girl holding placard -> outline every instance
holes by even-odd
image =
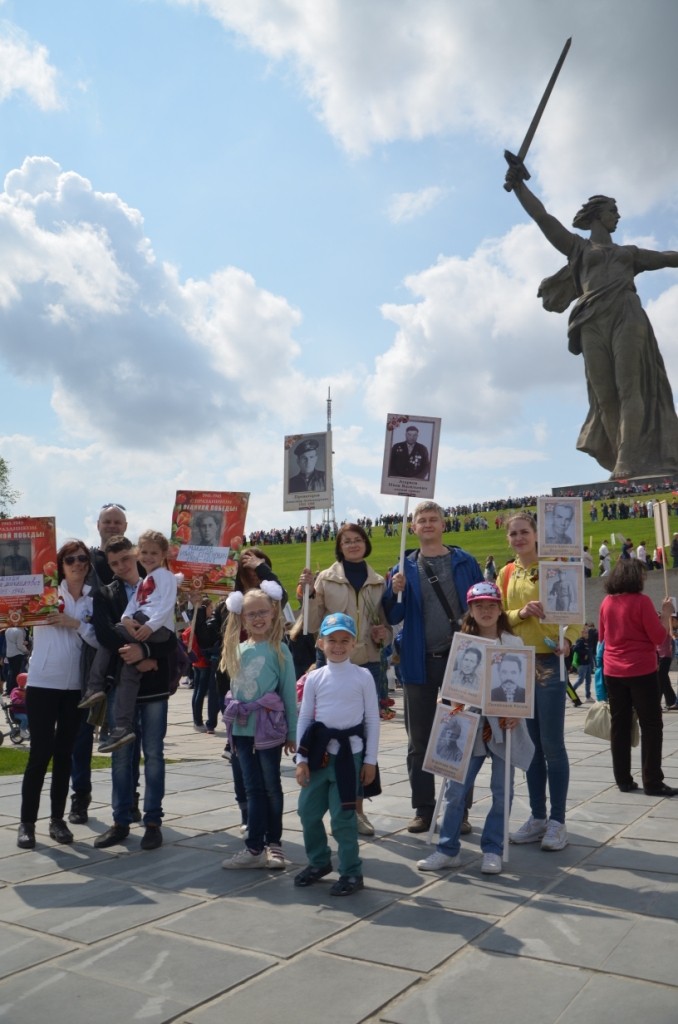
[[[506,752],[505,730],[516,730],[512,761],[525,769],[530,764],[534,750],[524,719],[508,718],[482,717],[480,722],[465,781],[461,784],[448,779],[445,796],[446,806],[440,829],[440,840],[435,851],[417,864],[420,871],[448,870],[460,866],[460,838],[467,797],[487,756],[491,758],[491,784],[492,803],[484,825],[480,843],[483,854],[481,872],[487,874],[501,873],[504,835]],[[462,621],[461,632],[513,646],[522,646],[522,641],[514,635],[502,606],[501,592],[493,582],[475,583],[467,592],[468,611]],[[509,801],[513,793],[513,767],[511,767]]]

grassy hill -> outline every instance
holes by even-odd
[[[607,539],[613,558],[620,549],[619,540],[614,546],[610,543],[612,534],[626,534],[636,545],[645,540],[649,556],[655,546],[654,519],[632,519],[601,522],[601,502],[596,503],[599,521],[591,524],[589,515],[590,503],[585,501],[583,505],[584,519],[584,543],[590,546],[594,559],[594,576],[597,571],[597,551],[603,539]],[[444,536],[444,542],[462,547],[475,556],[482,568],[489,553],[493,555],[499,569],[513,554],[507,543],[505,529],[496,530],[493,521],[496,513],[486,513],[490,528],[484,531],[474,530],[449,533]],[[305,564],[305,544],[264,546],[272,562],[274,570],[281,580],[292,598],[295,592],[299,575]],[[399,560],[400,537],[384,537],[382,527],[375,527],[372,534],[372,553],[368,560],[372,567],[382,575]],[[335,560],[334,541],[312,543],[312,570],[326,569]],[[643,501],[666,499],[667,494],[643,495]],[[418,539],[411,534],[407,539],[406,548],[418,547]],[[678,517],[670,516],[670,531],[678,531]],[[627,503],[632,504],[633,499],[629,498]],[[505,519],[511,514],[504,512]]]

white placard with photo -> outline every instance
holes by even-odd
[[[461,783],[465,780],[475,741],[480,715],[472,712],[454,710],[443,704],[438,704],[423,764],[423,770],[442,777]]]
[[[464,633],[456,632],[453,637],[441,689],[441,697],[449,700],[482,708],[484,697],[484,685],[487,649],[496,645],[494,641]]]
[[[534,714],[535,664],[534,648],[522,646],[513,647],[501,645],[488,652],[486,664],[484,710],[486,714],[501,717],[532,718]]]
[[[285,511],[330,508],[332,504],[332,450],[331,431],[321,433],[302,434],[286,436],[284,440],[284,502],[283,507]]]
[[[381,493],[426,499],[433,499],[435,492],[435,480],[441,424],[441,418],[389,413],[387,418],[381,489]]]
[[[546,622],[560,625],[583,624],[585,620],[584,598],[585,592],[584,581],[585,577],[583,563],[552,562],[539,560],[539,597],[544,609]]]
[[[540,497],[537,502],[538,549],[540,556],[550,557],[559,556],[581,558],[583,554],[583,536],[582,499],[578,497],[568,497],[562,498]]]

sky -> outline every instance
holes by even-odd
[[[566,225],[588,195],[615,195],[622,217],[615,240],[678,250],[677,5],[674,0],[473,0],[129,0],[0,0],[0,453],[10,464],[12,485],[22,493],[13,514],[56,516],[59,540],[76,535],[93,544],[99,508],[110,501],[126,505],[131,536],[150,527],[167,532],[177,489],[250,491],[247,530],[304,523],[307,514],[283,512],[283,437],[325,430],[331,388],[336,519],[402,512],[402,500],[379,494],[387,413],[442,418],[435,498],[444,505],[539,493],[560,485],[605,480],[607,473],[574,446],[588,407],[582,359],[567,351],[566,317],[542,309],[537,285],[563,262],[504,188],[504,148],[518,148],[567,36],[572,46],[527,158],[532,188]],[[678,272],[668,269],[637,278],[673,384],[678,387]]]

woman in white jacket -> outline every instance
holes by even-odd
[[[385,703],[386,698],[379,691],[381,648],[391,640],[392,634],[381,605],[386,580],[370,567],[366,560],[371,552],[371,541],[362,526],[347,522],[337,532],[335,547],[336,561],[314,579],[310,568],[304,568],[299,581],[302,587],[309,585],[311,599],[309,603],[309,630],[315,632],[326,615],[334,613],[345,613],[355,621],[357,629],[357,643],[351,655],[351,662],[369,670],[374,678],[382,713],[390,716]],[[358,830],[361,834],[374,835],[374,829],[363,812],[361,798],[357,803]]]
[[[59,609],[45,617],[44,624],[34,628],[33,651],[29,662],[26,701],[31,747],[22,785],[21,816],[17,842],[20,849],[33,849],[35,845],[35,830],[41,794],[48,765],[52,758],[51,805],[49,836],[58,843],[71,843],[74,837],[63,820],[70,778],[72,750],[80,723],[80,717],[77,707],[81,697],[81,651],[83,643],[98,647],[91,622],[92,608],[91,589],[85,582],[91,568],[90,551],[82,541],[72,540],[63,545],[57,555]]]

